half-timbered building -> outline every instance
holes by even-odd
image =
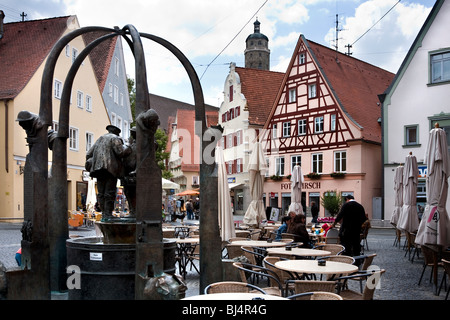
[[[381,209],[382,183],[381,142],[381,111],[378,95],[384,92],[394,77],[392,73],[311,41],[300,35],[298,42],[261,137],[269,165],[269,176],[265,183],[264,190],[267,206],[280,207],[286,211],[290,203],[290,175],[295,164],[300,164],[304,176],[302,205],[307,212],[312,201],[320,206],[320,198],[325,192],[334,191],[354,195],[355,199],[363,204],[370,217]],[[319,208],[322,216],[326,214],[324,208]]]

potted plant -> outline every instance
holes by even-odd
[[[330,213],[330,215],[334,217],[339,211],[341,207],[342,203],[342,197],[340,191],[339,193],[335,190],[328,190],[330,191],[325,191],[321,197],[321,203],[324,208]]]
[[[270,178],[274,181],[278,181],[282,179],[284,177],[276,175],[272,175]]]
[[[306,175],[306,176],[311,179],[320,179],[320,174],[319,174],[315,172],[311,172]]]
[[[344,177],[346,173],[344,172],[334,172],[330,174],[331,177],[336,178],[342,178]]]

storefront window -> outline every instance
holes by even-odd
[[[88,184],[85,182],[77,182],[76,185],[76,205],[77,211],[86,211],[86,202],[87,190]]]

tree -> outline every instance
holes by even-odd
[[[165,151],[166,149],[168,138],[164,131],[158,128],[155,134],[155,140],[157,145],[156,154],[156,161],[158,165],[162,171],[163,178],[169,179],[173,177],[173,175],[166,167],[166,160],[169,159],[170,153]],[[130,104],[133,120],[131,127],[135,126],[135,121],[136,117],[135,110],[136,92],[134,79],[128,78],[127,76],[127,81],[129,94],[130,98]]]
[[[325,191],[321,197],[321,203],[324,208],[334,217],[339,211],[341,207],[342,203],[342,197],[340,191],[338,194],[337,190],[327,190],[329,191]]]

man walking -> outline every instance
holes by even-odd
[[[367,220],[365,213],[364,207],[362,205],[355,201],[353,195],[347,195],[345,198],[345,204],[342,206],[340,211],[337,215],[335,221],[332,226],[335,227],[336,223],[341,221],[341,226],[339,231],[339,235],[341,243],[345,248],[344,254],[350,256],[356,256],[360,255],[360,239],[361,227],[365,220]]]

